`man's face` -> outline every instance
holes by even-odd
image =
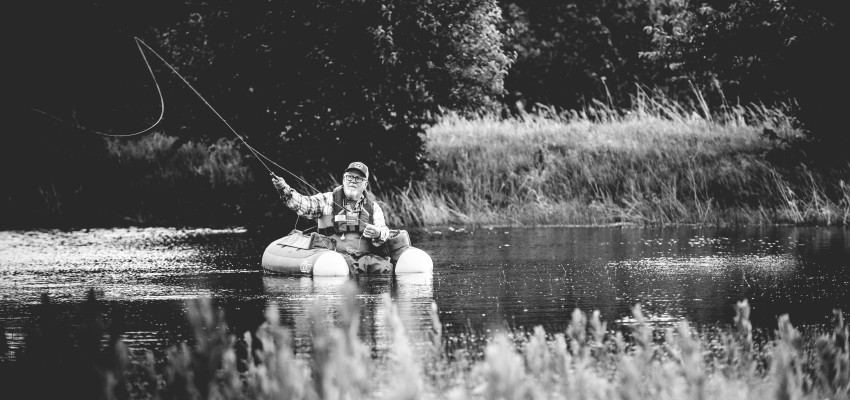
[[[367,184],[365,176],[360,171],[346,171],[343,176],[343,184],[344,192],[347,198],[353,200],[359,199],[365,189]]]

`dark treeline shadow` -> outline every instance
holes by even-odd
[[[539,105],[561,109],[588,107],[598,100],[612,108],[628,110],[638,85],[656,87],[684,105],[692,105],[696,89],[715,111],[753,102],[771,105],[788,102],[807,135],[798,142],[778,141],[765,159],[790,171],[801,164],[838,178],[847,172],[848,140],[842,121],[847,65],[841,51],[845,28],[832,1],[721,0],[699,3],[627,1],[623,2],[448,2],[435,6],[386,2],[286,3],[209,4],[205,2],[126,2],[119,5],[81,0],[16,4],[9,50],[12,105],[0,153],[0,228],[73,227],[132,225],[265,225],[282,214],[264,167],[165,65],[152,65],[166,99],[166,116],[155,132],[136,139],[105,140],[90,130],[119,134],[143,129],[155,121],[160,108],[155,88],[132,37],[141,37],[183,73],[255,147],[322,191],[329,190],[343,167],[355,159],[373,166],[372,190],[389,194],[425,177],[436,165],[425,152],[423,134],[445,108],[470,114],[493,113],[501,102],[507,105],[505,116],[517,117]],[[32,110],[36,108],[85,129],[77,129]],[[374,29],[395,24],[392,32]]]

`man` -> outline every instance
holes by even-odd
[[[299,215],[318,220],[318,233],[334,238],[336,242],[336,250],[344,256],[352,274],[392,273],[392,265],[383,246],[389,235],[389,230],[386,225],[382,209],[375,201],[373,194],[367,190],[369,171],[366,165],[360,162],[352,162],[346,169],[343,175],[343,184],[332,191],[311,196],[303,196],[288,186],[282,178],[278,177],[271,178],[284,203]]]

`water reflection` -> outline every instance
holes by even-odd
[[[402,321],[413,338],[420,338],[420,333],[431,326],[430,311],[433,300],[433,276],[426,274],[412,274],[398,277],[362,277],[353,280],[359,292],[357,299],[363,305],[360,309],[360,331],[366,342],[376,348],[384,348],[387,339],[384,335],[386,326],[386,307],[382,300],[383,294],[389,294],[397,306]],[[343,293],[342,286],[351,280],[346,277],[291,277],[268,275],[263,277],[263,286],[268,303],[276,305],[281,323],[293,330],[297,350],[308,350],[310,346],[311,323],[309,316],[312,308],[319,307],[325,323],[330,326],[338,326],[340,317],[338,311],[345,300]]]
[[[616,228],[572,228],[494,229],[465,234],[442,234],[433,238],[432,248],[447,249],[435,258],[453,260],[441,265],[435,284],[435,297],[444,313],[440,316],[452,329],[480,331],[506,325],[526,329],[541,323],[548,330],[564,330],[573,309],[601,310],[603,319],[628,323],[631,306],[640,302],[650,320],[661,326],[685,318],[700,324],[729,324],[734,314],[732,307],[739,299],[750,298],[755,326],[771,328],[780,313],[790,313],[794,324],[819,324],[828,322],[833,307],[848,309],[850,302],[847,290],[850,282],[850,236],[845,228],[814,228],[780,227],[733,229],[679,227],[658,229]]]
[[[412,342],[424,341],[431,324],[429,313],[432,301],[437,303],[447,336],[505,328],[529,329],[541,324],[549,331],[563,331],[573,309],[599,310],[610,327],[632,323],[630,307],[641,302],[645,315],[658,327],[686,318],[699,325],[731,323],[734,302],[749,298],[755,327],[771,328],[780,313],[790,313],[794,325],[827,323],[834,307],[850,311],[850,235],[847,228],[773,227],[730,229],[685,227],[654,229],[586,227],[580,228],[492,229],[413,233],[413,242],[430,253],[435,263],[434,275],[355,278],[362,304],[360,334],[376,351],[383,347],[386,310],[381,299],[385,293],[395,299]],[[309,309],[320,306],[328,323],[338,324],[337,310],[343,298],[339,288],[348,278],[264,276],[259,266],[260,256],[270,238],[256,237],[239,230],[184,230],[157,228],[75,231],[0,232],[0,322],[6,326],[6,337],[12,347],[20,343],[23,327],[32,323],[34,310],[42,293],[48,293],[67,313],[84,300],[87,289],[94,288],[109,310],[121,309],[126,318],[125,329],[130,345],[160,349],[186,337],[184,300],[205,296],[224,309],[234,334],[255,329],[269,304],[277,304],[281,323],[292,328],[301,349],[309,348]]]

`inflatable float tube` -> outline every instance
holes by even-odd
[[[265,249],[262,259],[262,266],[264,271],[276,274],[289,275],[332,276],[349,276],[349,268],[343,256],[335,251],[336,247],[335,240],[317,233],[305,234],[295,229],[289,235],[274,241]],[[392,231],[385,245],[389,254],[393,267],[393,274],[429,273],[433,272],[433,263],[431,258],[426,252],[410,245],[409,235],[403,230]]]

